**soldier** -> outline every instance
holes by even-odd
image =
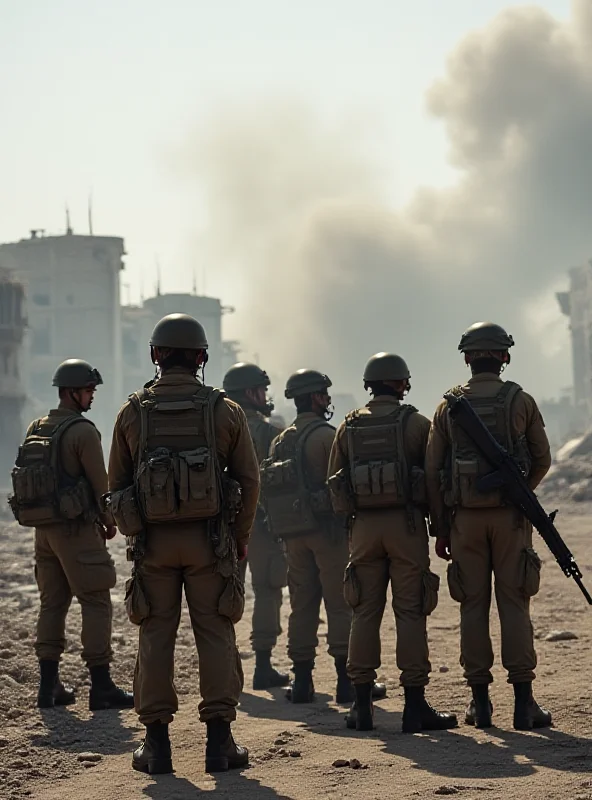
[[[244,558],[258,500],[259,480],[257,460],[243,411],[220,391],[206,386],[197,377],[197,371],[206,364],[208,343],[200,322],[185,314],[172,314],[157,322],[150,341],[152,361],[158,366],[159,376],[129,399],[120,411],[115,426],[109,466],[109,485],[115,518],[123,533],[145,536],[144,556],[136,565],[130,588],[130,618],[141,625],[135,679],[136,710],[146,729],[145,739],[133,755],[132,768],[152,774],[173,771],[168,726],[179,706],[174,684],[174,651],[184,589],[198,653],[201,701],[199,705],[200,721],[207,723],[206,771],[213,772],[248,764],[248,751],[235,744],[230,729],[243,685],[243,675],[235,638],[234,624],[240,619],[244,605],[244,589],[238,574],[237,558]],[[231,489],[239,483],[243,501],[232,529],[220,521],[225,510],[234,505]]]
[[[302,369],[287,380],[285,398],[294,400],[297,411],[296,419],[273,443],[269,457],[262,464],[262,495],[271,532],[286,542],[291,610],[288,629],[288,653],[293,663],[294,679],[286,696],[294,703],[305,703],[314,701],[313,669],[316,652],[320,605],[324,600],[327,616],[329,654],[334,657],[337,674],[336,699],[338,703],[350,703],[352,691],[346,669],[347,651],[351,614],[343,596],[343,576],[348,557],[348,544],[345,526],[337,524],[331,509],[326,486],[327,467],[335,430],[327,421],[331,418],[329,389],[331,382],[327,376],[317,371]]]
[[[90,410],[96,387],[103,383],[100,373],[84,360],[70,359],[59,365],[53,377],[53,386],[58,387],[59,405],[46,416],[31,423],[19,452],[13,475],[15,493],[10,502],[17,520],[23,525],[35,527],[35,574],[40,593],[40,606],[35,647],[40,667],[38,707],[47,708],[75,703],[75,693],[63,686],[59,677],[59,662],[65,647],[65,626],[67,613],[74,595],[80,604],[82,620],[82,659],[89,668],[91,679],[89,706],[91,711],[133,707],[133,696],[114,685],[110,675],[112,620],[111,590],[116,582],[115,568],[105,542],[117,533],[111,516],[99,510],[101,498],[108,488],[100,435],[94,424],[82,415]]]
[[[430,422],[411,406],[400,403],[410,389],[410,373],[404,360],[395,354],[379,353],[370,358],[364,372],[364,387],[373,397],[364,408],[351,412],[337,430],[329,465],[329,485],[334,511],[352,515],[350,563],[347,568],[344,592],[353,612],[347,669],[355,690],[355,700],[347,720],[348,727],[364,730],[373,730],[372,686],[381,657],[380,627],[386,603],[387,586],[391,583],[397,634],[397,662],[405,695],[402,730],[410,733],[451,728],[458,724],[455,715],[436,712],[425,699],[424,692],[429,680],[430,665],[426,631],[426,618],[437,605],[439,578],[431,572],[426,521],[427,506],[423,467]]]
[[[436,410],[427,447],[426,472],[431,519],[438,557],[452,561],[447,569],[450,595],[461,604],[461,663],[473,697],[466,714],[466,722],[482,728],[491,726],[492,707],[488,692],[494,658],[489,631],[489,621],[493,573],[502,640],[502,661],[515,694],[514,728],[521,730],[549,726],[552,716],[539,707],[531,694],[536,661],[529,607],[531,598],[539,589],[540,561],[532,548],[532,527],[518,510],[507,505],[499,491],[483,493],[476,489],[478,478],[492,471],[471,440],[451,420],[447,412],[447,404],[444,400]],[[466,398],[493,435],[520,463],[534,491],[551,465],[550,449],[542,418],[534,400],[515,383],[502,381],[500,374],[510,362],[509,348],[515,343],[504,329],[494,323],[476,323],[462,335],[459,348],[473,375],[466,384],[451,391]]]
[[[271,535],[265,519],[263,508],[259,506],[249,542],[248,562],[251,574],[254,596],[254,605],[252,621],[251,644],[256,656],[256,663],[253,680],[253,689],[258,690],[284,686],[289,682],[289,676],[274,669],[271,663],[271,653],[281,632],[280,615],[282,600],[282,588],[286,585],[287,571],[284,545]],[[226,374],[223,381],[223,388],[230,398],[241,406],[245,413],[259,463],[268,456],[271,444],[281,430],[268,420],[273,408],[267,397],[267,389],[271,383],[267,373],[254,363],[236,363]],[[241,563],[246,565],[246,559]]]

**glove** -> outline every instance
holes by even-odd
[[[242,561],[247,558],[247,549],[248,551],[247,545],[245,545],[237,544],[237,557],[239,562]]]
[[[100,534],[104,540],[111,540],[116,536],[117,532],[117,527],[112,524],[108,525],[102,524],[100,526]]]
[[[450,537],[437,537],[436,540],[435,547],[436,555],[440,558],[447,561],[451,560],[450,541]]]

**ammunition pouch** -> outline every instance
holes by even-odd
[[[189,397],[162,397],[149,388],[130,397],[131,401],[139,410],[141,431],[135,475],[136,497],[143,518],[147,523],[188,522],[215,518],[222,511],[222,491],[219,467],[215,444],[214,407],[221,394],[218,390],[201,387]]]
[[[353,610],[361,603],[361,587],[356,572],[355,565],[350,562],[347,566],[345,570],[343,582],[343,594],[346,602]]]
[[[347,415],[345,425],[348,447],[349,462],[348,475],[353,504],[356,510],[402,508],[408,508],[415,503],[426,504],[425,481],[422,470],[415,468],[413,475],[407,463],[404,436],[408,420],[417,409],[408,405],[396,405],[387,416],[375,416],[364,408]]]
[[[85,478],[81,478],[72,486],[61,489],[59,493],[59,507],[61,516],[65,519],[70,521],[82,519],[89,520],[97,517],[98,511],[96,506],[96,502],[89,483]]]
[[[127,537],[135,537],[143,530],[144,524],[137,499],[136,490],[135,486],[129,486],[122,490],[115,491],[110,493],[108,503],[108,507],[113,517],[114,523],[122,534]]]
[[[355,504],[357,509],[395,508],[407,506],[407,498],[399,465],[391,461],[375,461],[356,465],[351,472],[352,489],[355,497]]]
[[[141,463],[137,475],[138,495],[145,520],[150,523],[160,523],[168,521],[195,521],[214,517],[220,510],[220,501],[216,471],[210,452],[206,448],[176,453],[161,448],[147,455],[146,460]]]
[[[134,569],[132,576],[125,582],[125,606],[128,617],[131,623],[135,625],[141,625],[143,621],[149,617],[150,613],[150,606],[144,588],[141,573]]]
[[[440,584],[440,577],[428,570],[423,572],[422,579],[422,612],[425,616],[429,616],[436,608],[438,603],[438,595]]]
[[[340,514],[350,515],[354,513],[355,507],[349,480],[349,475],[348,470],[342,468],[335,474],[328,478],[328,488],[332,507],[335,513]]]
[[[452,560],[447,567],[447,580],[449,591],[451,598],[457,602],[462,603],[466,598],[466,594],[463,587],[458,562]]]
[[[227,618],[235,625],[241,620],[244,612],[245,602],[245,590],[244,585],[238,574],[233,574],[227,579],[223,590],[218,602],[218,613]]]

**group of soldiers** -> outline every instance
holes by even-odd
[[[476,446],[450,416],[446,400],[437,408],[432,423],[404,400],[410,389],[410,371],[402,357],[380,352],[367,362],[362,383],[371,396],[367,406],[349,413],[336,430],[331,423],[330,377],[314,370],[301,369],[288,379],[284,396],[294,402],[296,417],[284,431],[270,421],[269,376],[256,364],[238,363],[224,376],[223,391],[207,386],[199,376],[207,361],[208,340],[200,322],[186,315],[173,313],[156,324],[149,345],[157,376],[127,400],[115,422],[107,475],[98,430],[82,415],[89,410],[101,376],[88,362],[72,359],[59,366],[52,381],[59,391],[59,407],[30,425],[13,471],[12,509],[19,523],[35,527],[35,564],[41,600],[35,648],[40,664],[39,707],[74,703],[76,695],[59,681],[59,662],[65,646],[65,619],[73,595],[81,605],[83,657],[91,673],[90,710],[134,706],[147,734],[132,758],[132,768],[152,774],[173,770],[169,726],[179,706],[174,684],[174,652],[184,590],[199,657],[200,719],[207,727],[205,766],[210,773],[248,764],[248,750],[235,744],[231,731],[244,679],[233,627],[243,615],[245,570],[249,564],[254,595],[251,641],[256,659],[252,688],[287,687],[286,698],[293,703],[312,703],[321,602],[326,611],[328,651],[336,666],[336,703],[350,705],[345,724],[359,731],[373,730],[373,701],[385,696],[385,686],[375,683],[381,660],[380,628],[390,583],[397,635],[396,658],[405,697],[402,726],[405,733],[454,728],[457,716],[435,710],[424,697],[430,671],[426,624],[438,601],[439,579],[430,569],[429,536],[435,537],[435,554],[448,561],[448,587],[461,612],[461,662],[472,696],[464,721],[483,729],[493,724],[489,687],[494,656],[488,628],[493,575],[502,636],[502,661],[515,694],[514,728],[524,730],[551,725],[551,715],[537,705],[531,690],[536,662],[528,603],[539,587],[540,561],[532,547],[532,527],[498,490],[480,491],[477,481],[490,470]],[[463,334],[459,347],[472,378],[451,392],[466,398],[495,438],[518,460],[534,490],[549,468],[551,457],[543,421],[535,401],[516,384],[500,379],[514,341],[498,324],[476,323]],[[125,591],[129,619],[140,627],[133,697],[111,681],[111,589],[115,584],[115,569],[105,544],[118,530],[127,537],[133,566]],[[275,670],[271,658],[279,636],[283,587],[289,587],[288,653],[294,679]]]

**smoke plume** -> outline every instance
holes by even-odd
[[[587,0],[574,0],[571,22],[562,24],[538,8],[510,9],[460,43],[448,59],[445,76],[428,91],[427,106],[446,128],[452,162],[460,170],[457,186],[443,190],[421,190],[400,213],[389,206],[380,166],[367,157],[351,125],[332,128],[298,103],[235,110],[219,116],[189,144],[189,175],[201,189],[210,221],[200,245],[229,281],[242,283],[245,301],[233,320],[233,332],[273,375],[282,380],[294,369],[307,365],[329,372],[337,391],[350,391],[362,398],[361,375],[366,358],[380,350],[396,351],[408,359],[413,377],[411,401],[430,414],[443,391],[466,376],[456,348],[461,332],[475,320],[492,319],[507,327],[517,341],[510,375],[538,396],[549,397],[571,381],[567,325],[556,306],[552,292],[566,282],[565,270],[590,256],[590,197],[592,180],[592,4]]]

